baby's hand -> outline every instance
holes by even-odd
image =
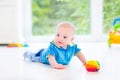
[[[64,68],[66,67],[61,64],[55,64],[50,66],[54,67],[52,68],[59,69],[66,69]]]
[[[64,69],[66,67],[61,64],[58,64],[54,56],[51,55],[50,54],[48,59],[51,66],[56,69]]]

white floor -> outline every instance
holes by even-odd
[[[93,59],[95,59],[99,61],[101,66],[100,70],[97,72],[87,72],[85,69],[76,57],[73,58],[70,64],[65,67],[67,68],[63,70],[59,70],[51,68],[49,65],[45,65],[45,64],[31,62],[23,60],[22,54],[27,49],[25,48],[14,48],[0,47],[0,80],[120,80],[120,46],[118,45],[111,45],[113,46],[109,49],[107,45],[107,43],[79,43],[79,45],[82,49],[82,51],[88,60]],[[31,49],[35,50],[40,48],[45,47],[48,45],[46,44],[34,44],[30,46],[30,50]]]

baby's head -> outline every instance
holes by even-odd
[[[72,42],[74,38],[75,29],[73,25],[71,23],[67,22],[64,22],[60,23],[57,27],[57,28],[55,36],[54,41],[56,45],[61,47],[66,48],[68,44],[72,43]]]

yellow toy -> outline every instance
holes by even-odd
[[[111,47],[111,44],[120,44],[120,23],[117,23],[117,21],[120,21],[120,18],[116,18],[113,23],[113,27],[110,31],[109,33],[108,46]]]
[[[85,67],[88,72],[95,72],[99,70],[100,68],[100,63],[96,60],[88,60],[85,66]]]

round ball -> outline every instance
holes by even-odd
[[[95,72],[99,70],[100,68],[100,63],[96,60],[88,60],[86,63],[85,67],[88,72]]]

